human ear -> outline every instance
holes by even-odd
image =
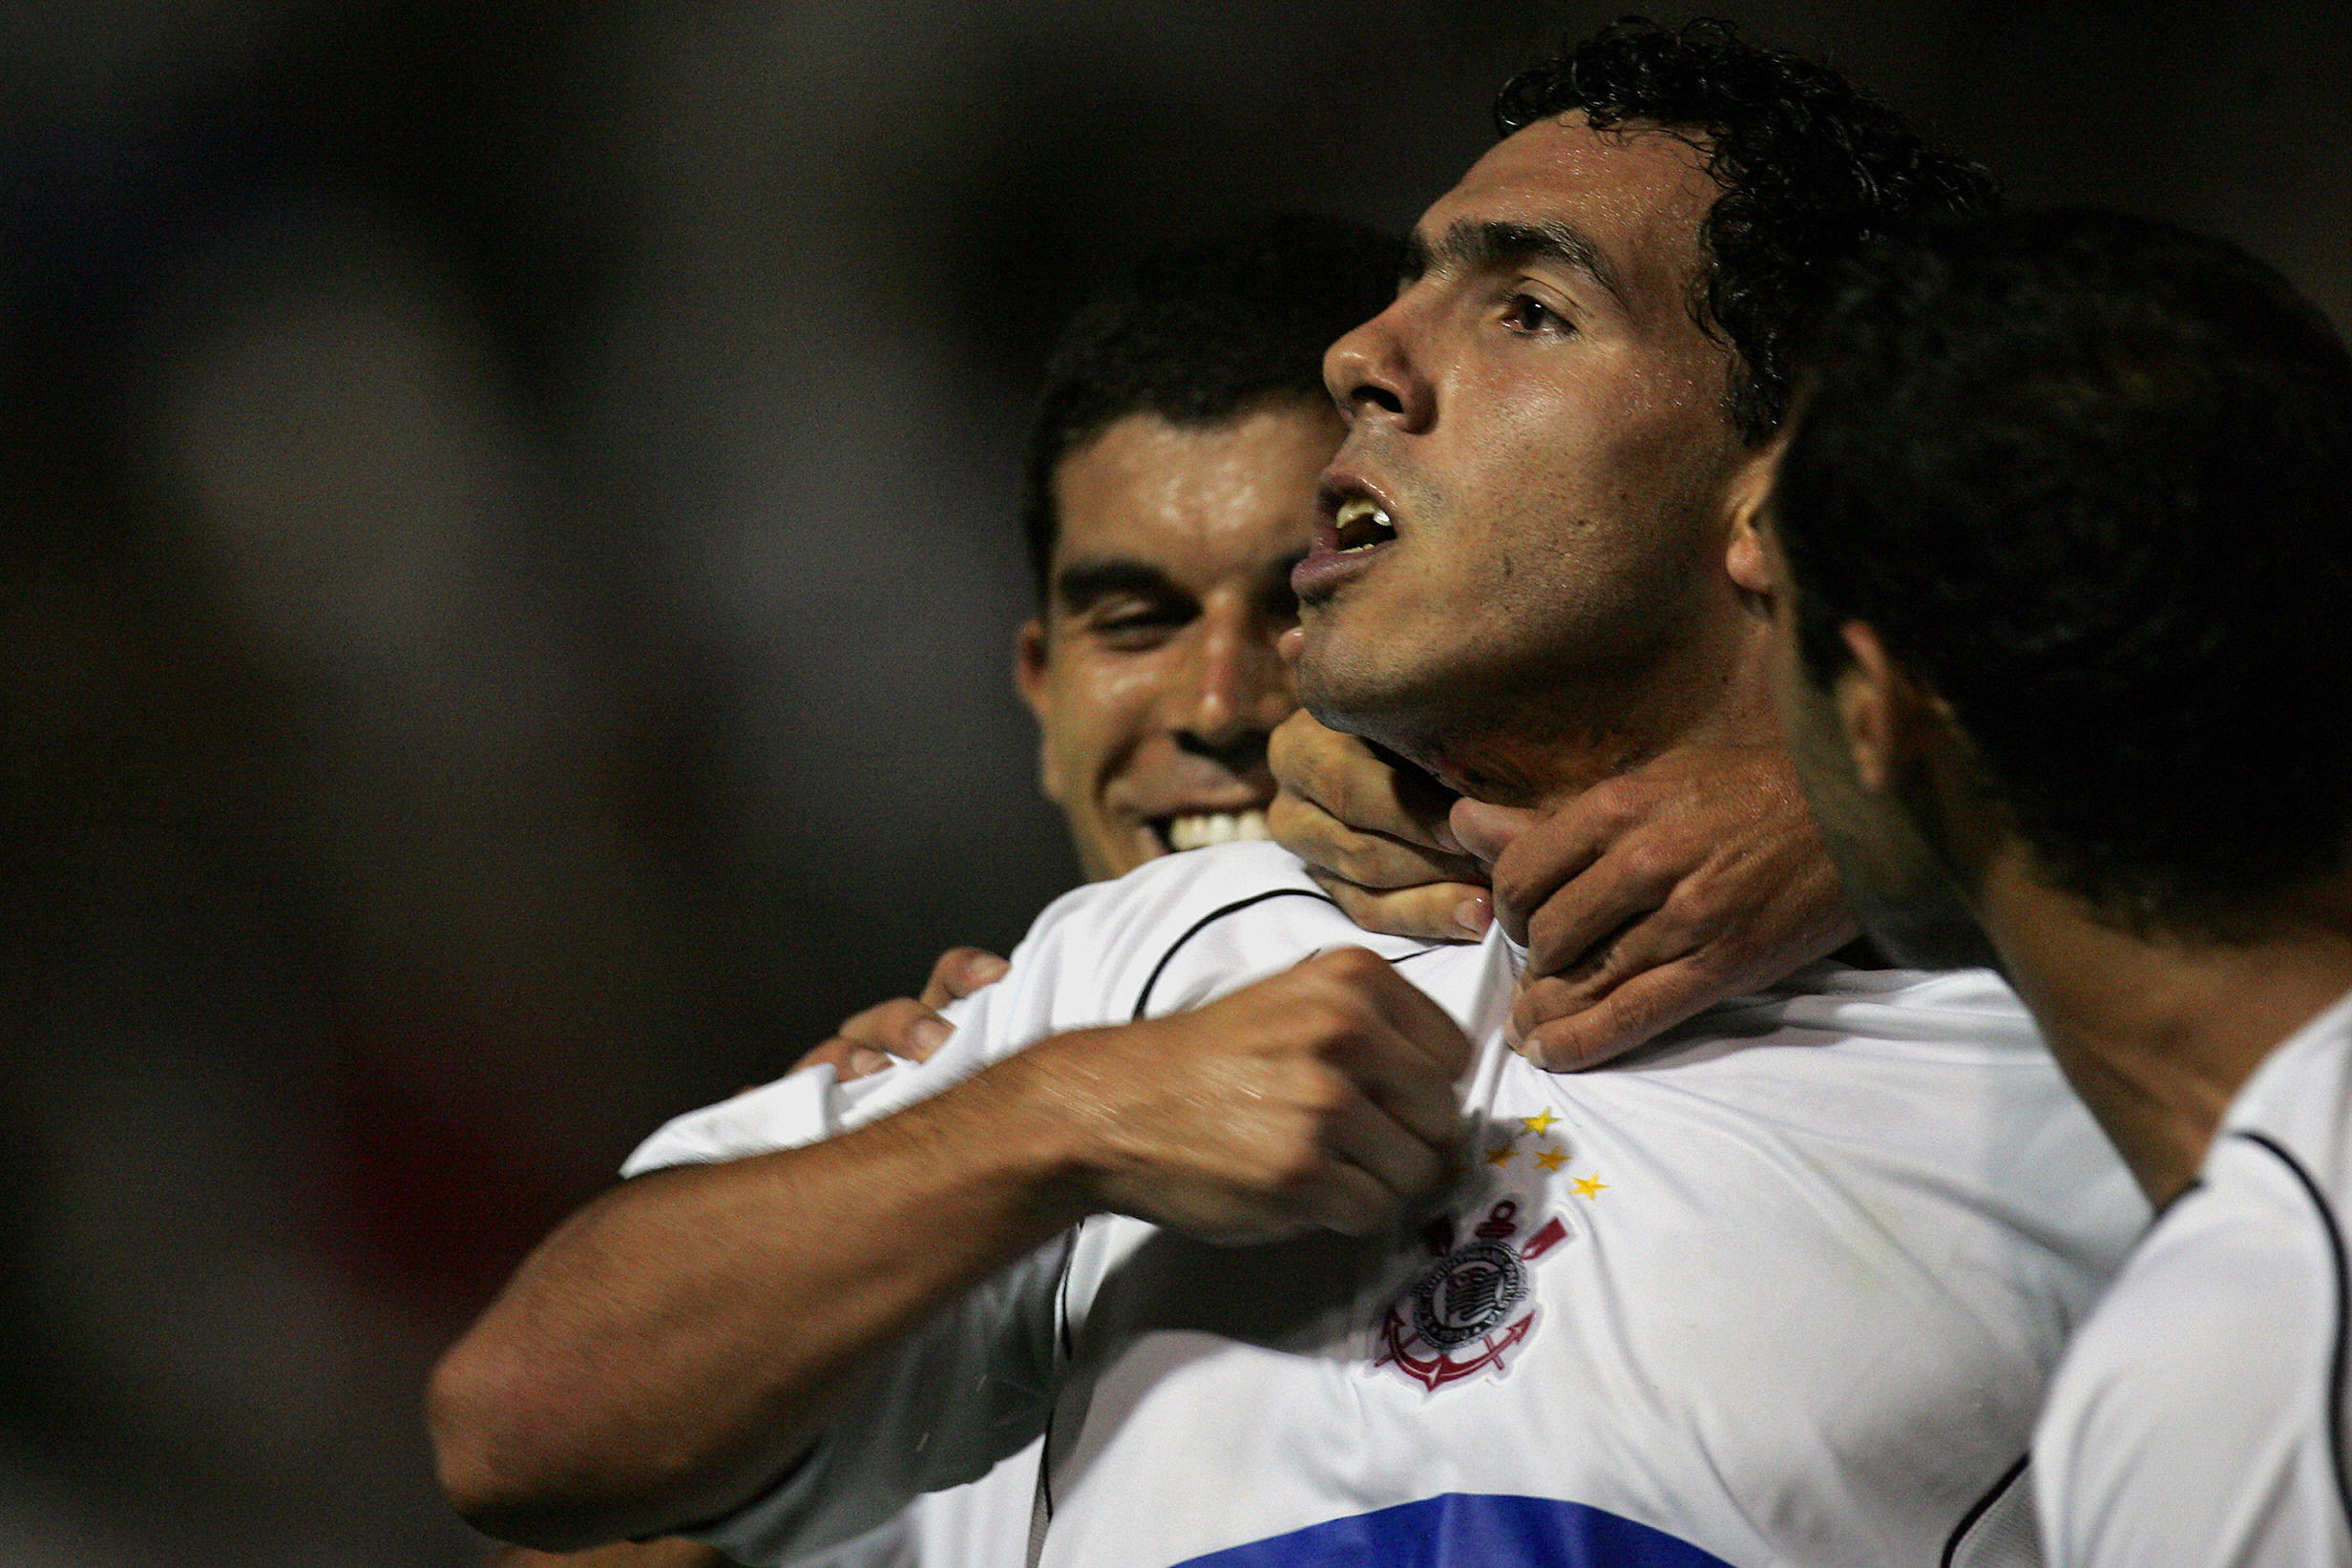
[[[1916,692],[1890,657],[1875,629],[1864,621],[1848,621],[1839,631],[1850,660],[1838,674],[1833,686],[1836,708],[1850,749],[1855,776],[1862,790],[1873,795],[1889,795],[1906,762],[1911,738],[1908,706]]]
[[[1726,571],[1735,587],[1759,598],[1768,598],[1774,586],[1767,554],[1757,524],[1757,509],[1751,508],[1735,512],[1726,553]]]
[[[1041,705],[1048,655],[1046,633],[1040,617],[1031,617],[1017,631],[1013,670],[1015,688],[1024,703],[1042,721]]]
[[[1046,679],[1051,649],[1041,618],[1035,616],[1024,621],[1016,635],[1013,675],[1016,690],[1040,725],[1039,774],[1040,790],[1050,802],[1060,803],[1052,747],[1054,729],[1050,708],[1052,696]]]
[[[1783,443],[1777,438],[1748,457],[1734,481],[1730,496],[1731,526],[1726,549],[1725,567],[1731,581],[1740,590],[1758,598],[1770,598],[1774,583],[1761,530]]]

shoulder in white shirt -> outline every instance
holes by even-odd
[[[2066,1355],[2035,1439],[2038,1503],[2051,1560],[2069,1568],[2137,1568],[2150,1562],[2278,1568],[2352,1564],[2352,1487],[2347,1487],[2345,1220],[2352,1217],[2352,997],[2345,997],[2276,1050],[2234,1099],[2194,1186],[2169,1206]]]

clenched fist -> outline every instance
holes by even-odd
[[[1038,1106],[1073,1127],[1089,1206],[1132,1215],[1205,1240],[1236,1244],[1270,1242],[1317,1227],[1354,1236],[1375,1232],[1442,1185],[1462,1127],[1456,1082],[1470,1061],[1470,1045],[1455,1021],[1382,959],[1362,949],[1329,951],[1193,1012],[1057,1037],[1001,1065],[1023,1076]]]

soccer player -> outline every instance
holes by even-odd
[[[1046,1563],[1334,1562],[1476,1555],[1524,1561],[2015,1560],[2018,1455],[2055,1349],[2146,1211],[2006,994],[1990,978],[1817,970],[1696,1021],[1625,1070],[1549,1076],[1502,1044],[1519,965],[1500,930],[1475,945],[1364,938],[1280,849],[1241,844],[1162,860],[1058,902],[930,1062],[841,1086],[807,1074],[670,1124],[633,1158],[630,1180],[552,1237],[438,1373],[433,1407],[445,1482],[486,1525],[556,1543],[693,1522],[739,1557],[779,1562],[840,1538],[1046,1434],[1031,1547]],[[1759,501],[1805,278],[1890,222],[1984,202],[1987,184],[1823,70],[1723,34],[1617,28],[1505,90],[1505,138],[1424,217],[1398,298],[1325,361],[1350,433],[1325,479],[1316,547],[1293,577],[1306,608],[1300,681],[1312,706],[1486,801],[1544,805],[1676,743],[1766,743],[1762,562],[1739,521]]]
[[[1063,808],[1080,860],[1091,878],[1112,878],[1162,854],[1265,833],[1268,730],[1295,710],[1294,688],[1275,645],[1297,622],[1289,575],[1312,539],[1316,480],[1345,430],[1322,383],[1322,350],[1394,297],[1402,247],[1376,232],[1334,220],[1277,214],[1150,255],[1102,285],[1072,321],[1050,361],[1027,455],[1022,512],[1041,609],[1019,632],[1015,680],[1040,722],[1041,786]],[[1696,747],[1670,758],[1689,784],[1672,800],[1677,826],[1701,842],[1661,861],[1668,878],[1712,872],[1711,857],[1737,856],[1760,871],[1748,883],[1711,877],[1699,900],[1712,915],[1745,909],[1737,938],[1772,942],[1790,918],[1833,930],[1843,911],[1816,838],[1771,798],[1759,803],[1742,758]],[[962,949],[942,956],[924,993],[863,1012],[811,1056],[845,1080],[880,1069],[891,1056],[922,1060],[948,1034],[938,1010],[1001,973],[1002,960]],[[986,1491],[927,1497],[911,1532],[879,1550],[911,1550],[917,1560],[975,1568],[988,1513],[1012,1484],[999,1477]],[[664,1542],[573,1557],[578,1568],[684,1568],[719,1561],[703,1547]],[[508,1568],[564,1560],[517,1551],[500,1560]],[[1412,914],[1392,904],[1366,911],[1393,927]],[[1444,935],[1482,934],[1455,921],[1448,906]],[[1713,978],[1699,1006],[1735,989]],[[1013,1496],[1026,1517],[1034,1479]]]
[[[2352,1562],[2345,1447],[2345,1239],[2352,1200],[2352,358],[2324,319],[2274,272],[2228,244],[2152,221],[2067,211],[2011,219],[1905,248],[1838,303],[1776,489],[1771,521],[1791,587],[1776,599],[1778,685],[1810,786],[1869,928],[1924,963],[1972,958],[1988,939],[2066,1071],[2163,1216],[2068,1350],[2033,1443],[2043,1536],[2053,1561],[2075,1568],[2208,1563],[2267,1568]]]

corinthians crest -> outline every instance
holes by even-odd
[[[1529,1334],[1535,1320],[1526,1268],[1567,1237],[1567,1225],[1556,1215],[1521,1242],[1520,1202],[1507,1197],[1494,1203],[1468,1242],[1455,1246],[1451,1220],[1439,1219],[1423,1235],[1435,1258],[1412,1286],[1389,1307],[1381,1331],[1381,1350],[1375,1366],[1393,1366],[1429,1390],[1491,1369],[1501,1369],[1509,1351]]]

